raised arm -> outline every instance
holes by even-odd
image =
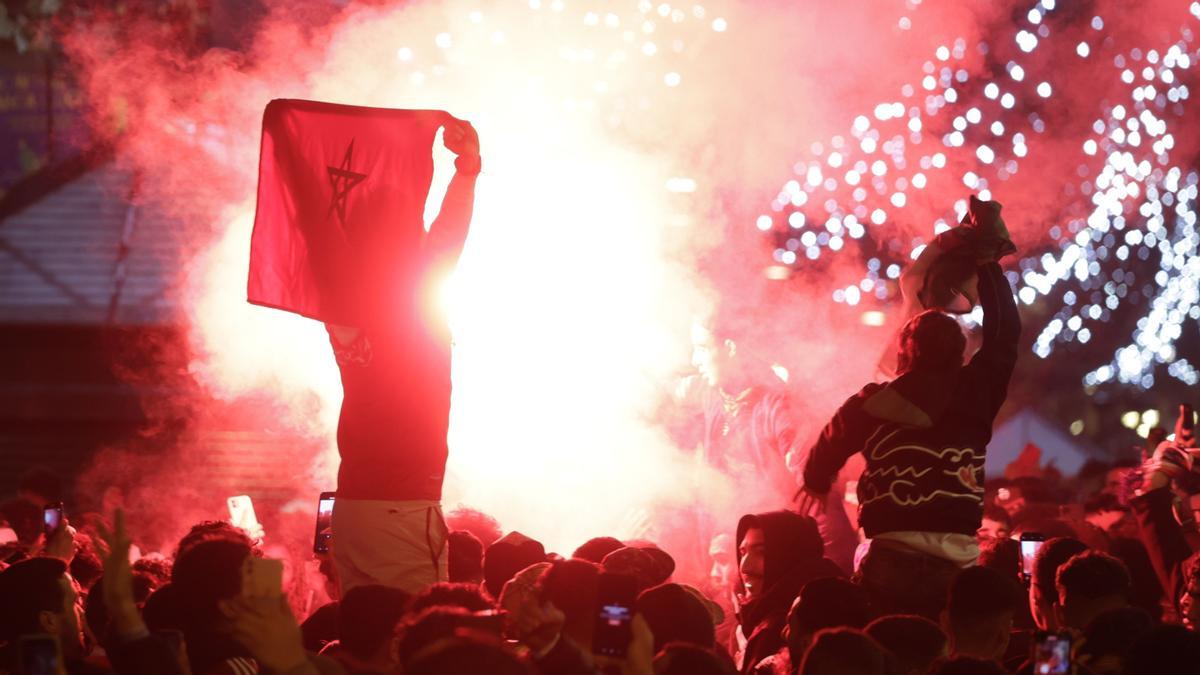
[[[844,403],[822,431],[819,438],[809,451],[803,470],[803,491],[812,496],[823,498],[830,491],[833,482],[841,468],[852,455],[862,450],[865,441],[864,432],[870,425],[864,423],[866,415],[861,409],[856,396]]]
[[[988,390],[991,416],[995,416],[1006,397],[1008,385],[1017,359],[1018,343],[1021,328],[1019,316],[1011,288],[998,263],[991,262],[978,266],[978,293],[984,316],[982,330],[982,347],[971,360],[970,367],[981,372]]]
[[[431,226],[425,244],[427,259],[436,267],[452,267],[456,264],[465,243],[473,211],[475,182],[481,167],[478,134],[469,122],[452,118],[446,123],[443,133],[443,140],[446,147],[457,155],[455,162],[456,172],[448,186],[438,215]]]

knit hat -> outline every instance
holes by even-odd
[[[616,538],[604,536],[590,539],[586,542],[578,547],[572,554],[572,558],[586,560],[600,564],[604,558],[609,553],[625,546],[626,545]]]
[[[639,548],[648,554],[654,562],[654,570],[655,574],[653,586],[667,582],[675,571],[676,565],[675,561],[671,555],[656,546],[639,546]]]
[[[715,643],[715,625],[709,612],[702,602],[678,584],[667,583],[645,590],[638,596],[635,610],[644,617],[654,637],[656,653],[669,643],[680,641],[712,649]]]
[[[546,560],[545,548],[541,543],[515,531],[507,534],[488,547],[484,557],[484,574],[485,586],[493,597],[498,597],[505,583],[520,571],[532,565]]]
[[[605,572],[625,574],[631,576],[636,580],[639,591],[654,586],[659,575],[655,558],[644,549],[629,547],[623,547],[612,552],[605,556],[602,563],[602,567]]]

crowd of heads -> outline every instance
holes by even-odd
[[[937,601],[900,613],[882,607],[853,571],[829,559],[817,520],[788,510],[744,515],[713,535],[709,578],[678,578],[672,553],[652,543],[596,535],[565,556],[548,550],[530,533],[506,532],[489,515],[463,507],[448,514],[448,579],[412,593],[376,584],[340,589],[329,561],[316,554],[311,567],[287,570],[282,585],[320,574],[329,597],[309,607],[287,606],[272,629],[254,628],[254,611],[246,599],[247,561],[263,559],[263,544],[223,519],[195,523],[170,551],[139,551],[134,522],[132,565],[113,567],[109,518],[92,514],[50,533],[42,528],[41,510],[65,497],[58,476],[39,468],[24,478],[17,496],[4,504],[0,574],[0,672],[20,673],[22,651],[33,635],[51,639],[70,672],[138,672],[122,654],[130,619],[115,596],[127,597],[149,638],[169,647],[180,673],[269,672],[270,653],[280,634],[301,644],[317,673],[594,673],[604,672],[904,675],[971,673],[1054,672],[1056,658],[1072,673],[1200,673],[1200,638],[1195,634],[1200,563],[1192,559],[1180,569],[1182,593],[1172,598],[1149,554],[1129,487],[1145,476],[1140,462],[1092,463],[1070,480],[1050,471],[1015,473],[988,483],[977,565],[958,569],[946,589],[910,589]],[[622,656],[594,655],[605,580],[620,577],[628,584],[631,624]],[[1021,540],[1039,540],[1029,560]],[[295,597],[279,588],[279,603]]]

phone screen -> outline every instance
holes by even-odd
[[[51,536],[62,525],[63,517],[63,506],[61,502],[50,504],[44,507],[43,516],[44,526],[47,537]]]
[[[631,576],[620,574],[602,573],[599,578],[596,615],[593,639],[593,651],[601,656],[624,657],[632,637],[633,606],[636,599],[636,582]]]
[[[1035,539],[1032,538],[1028,539],[1023,536],[1020,542],[1020,547],[1022,567],[1022,574],[1026,580],[1032,577],[1036,555],[1041,546],[1044,542],[1040,537]]]
[[[58,675],[60,671],[60,656],[58,644],[54,638],[48,635],[24,636],[20,642],[20,659],[22,675]]]
[[[1035,648],[1034,671],[1035,675],[1063,675],[1070,672],[1070,662],[1071,642],[1068,636],[1060,634],[1048,634],[1039,637]]]
[[[319,498],[314,539],[314,552],[320,554],[329,553],[332,534],[331,525],[332,515],[335,499],[335,492],[322,492]]]

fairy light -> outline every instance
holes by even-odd
[[[1125,85],[1124,99],[1094,102],[1092,132],[1079,143],[1079,180],[1067,187],[1083,211],[1049,228],[1050,246],[1019,260],[1011,277],[1021,304],[1050,303],[1051,314],[1037,330],[1033,352],[1045,359],[1066,343],[1088,344],[1118,310],[1143,312],[1128,341],[1082,378],[1087,387],[1112,382],[1147,388],[1163,373],[1190,385],[1200,384],[1200,369],[1177,355],[1176,344],[1185,326],[1200,322],[1200,234],[1197,223],[1197,194],[1200,176],[1183,153],[1175,153],[1175,131],[1189,120],[1184,104],[1190,100],[1191,67],[1200,57],[1192,29],[1184,28],[1175,43],[1130,48],[1112,56],[1112,77]],[[989,80],[975,84],[962,63],[968,49],[963,39],[937,47],[918,75],[919,87],[904,85],[904,102],[884,101],[851,122],[850,135],[854,139],[837,160],[849,170],[837,175],[849,189],[810,180],[800,186],[808,206],[795,206],[798,213],[822,204],[826,215],[856,217],[855,225],[885,254],[872,256],[858,283],[835,291],[833,301],[848,304],[888,301],[898,293],[899,264],[918,255],[925,241],[896,242],[888,234],[889,219],[927,218],[905,191],[924,189],[930,180],[955,168],[960,173],[953,180],[986,198],[994,185],[1015,175],[1040,134],[1055,134],[1050,121],[1027,108],[1055,98],[1059,73],[1028,56],[1053,39],[1047,22],[1057,3],[1044,0],[1031,6],[1011,37],[1020,53]],[[1081,59],[1097,58],[1106,34],[1103,16],[1082,17],[1088,29],[1065,48]],[[795,265],[801,267],[818,258],[830,242],[813,239]],[[931,214],[931,234],[945,230],[957,213]],[[884,176],[902,186],[887,190],[873,183]],[[1200,1],[1187,10],[1200,19]],[[1072,101],[1072,105],[1083,111],[1089,103]]]

